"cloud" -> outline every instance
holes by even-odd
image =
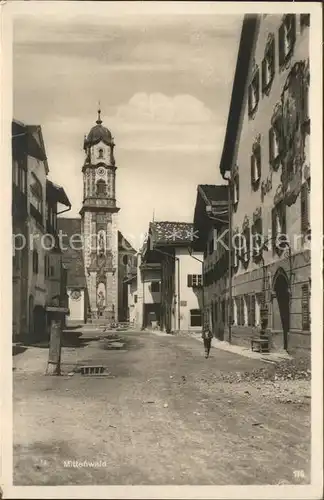
[[[193,96],[184,94],[171,97],[165,95],[161,93],[156,93],[148,94],[143,92],[133,95],[127,104],[119,107],[115,118],[121,120],[126,120],[130,122],[140,122],[144,121],[171,124],[207,123],[212,121],[214,117],[212,111],[207,108],[203,103]]]

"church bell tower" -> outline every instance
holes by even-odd
[[[89,303],[88,315],[93,322],[103,320],[107,322],[117,321],[118,307],[118,227],[117,219],[119,209],[116,205],[116,168],[114,154],[114,141],[110,131],[102,125],[101,110],[99,109],[96,123],[84,139],[85,162],[82,169],[83,177],[83,204],[80,212],[83,241],[84,265]]]

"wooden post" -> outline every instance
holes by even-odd
[[[61,375],[61,362],[62,326],[62,319],[59,314],[51,314],[50,336],[49,355],[47,368],[46,375]]]

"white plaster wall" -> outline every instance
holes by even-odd
[[[200,309],[199,299],[196,295],[201,293],[200,291],[195,293],[193,288],[187,286],[189,282],[187,278],[188,274],[202,274],[202,264],[198,261],[189,255],[187,248],[178,248],[176,251],[176,257],[178,257],[180,261],[180,303],[186,300],[186,305],[184,306],[179,305],[179,302],[177,298],[177,304],[180,309],[180,329],[185,331],[190,330],[199,330],[201,327],[190,327],[190,309]],[[178,297],[178,279],[177,272],[178,261],[176,261],[175,288],[177,297]],[[198,259],[203,260],[203,253],[194,252],[193,255]],[[175,311],[175,329],[178,330],[178,311]]]
[[[68,301],[70,313],[68,317],[68,320],[73,321],[79,321],[83,322],[84,320],[84,290],[80,290],[81,296],[80,294],[80,298],[76,300],[71,298],[71,294],[73,290],[74,289],[68,289],[67,293],[68,295]]]

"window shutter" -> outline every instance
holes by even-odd
[[[265,57],[262,61],[261,73],[262,87],[262,91],[263,93],[266,89],[267,84],[266,71],[266,66],[267,64],[266,59]]]
[[[251,177],[251,185],[253,186],[255,182],[255,177],[254,173],[255,175],[254,164],[255,158],[253,154],[252,154],[250,158]]]
[[[274,131],[272,127],[269,130],[269,162],[270,164],[273,162],[274,158]]]
[[[310,320],[309,299],[309,286],[307,285],[303,285],[302,288],[302,329],[306,331],[310,329]]]
[[[191,288],[193,285],[193,278],[191,274],[188,274],[187,277],[187,286]]]
[[[276,246],[277,227],[276,221],[277,213],[277,207],[273,207],[271,215],[272,219],[272,246],[274,250]]]

